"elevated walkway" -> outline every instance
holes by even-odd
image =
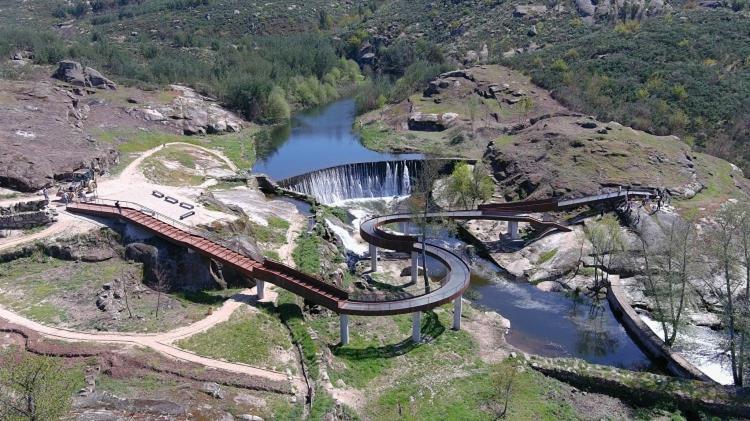
[[[122,220],[140,227],[172,243],[189,248],[236,270],[245,275],[258,281],[269,282],[340,314],[365,315],[371,316],[413,313],[433,308],[461,297],[470,280],[470,271],[466,263],[450,250],[427,243],[424,252],[447,267],[447,274],[440,283],[440,287],[424,295],[409,297],[382,297],[377,300],[366,301],[351,297],[349,293],[316,277],[299,271],[282,263],[268,259],[256,260],[214,233],[190,226],[135,203],[121,201],[118,208],[113,200],[98,199],[92,202],[72,203],[67,206],[68,212]],[[526,222],[536,226],[543,236],[558,231],[570,231],[565,225],[532,217],[526,213],[550,211],[622,199],[631,196],[653,196],[649,190],[637,191],[625,191],[560,201],[551,199],[480,206],[478,210],[449,211],[428,213],[426,218],[444,218],[462,220],[482,219],[507,221],[511,224]],[[414,254],[423,252],[417,236],[390,233],[382,229],[384,225],[412,220],[413,216],[409,214],[397,214],[371,218],[360,225],[360,236],[372,246]]]

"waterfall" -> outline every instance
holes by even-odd
[[[312,196],[323,203],[330,204],[348,199],[363,198],[389,197],[407,195],[411,193],[411,182],[410,178],[418,174],[421,166],[421,160],[403,160],[399,161],[385,161],[349,164],[319,170],[282,180],[278,182],[281,187]]]

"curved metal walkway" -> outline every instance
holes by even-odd
[[[135,203],[119,202],[119,207],[113,206],[114,201],[99,200],[91,203],[72,203],[67,206],[69,212],[117,219],[139,226],[175,244],[190,248],[259,281],[269,282],[342,315],[387,315],[412,313],[433,308],[460,297],[469,285],[470,272],[466,263],[451,251],[433,244],[426,244],[424,252],[441,263],[447,268],[447,275],[441,282],[441,286],[433,291],[420,296],[372,301],[363,301],[350,297],[349,293],[314,276],[301,272],[282,263],[267,259],[260,261],[253,259],[215,234],[197,229],[167,217]],[[478,210],[437,212],[427,214],[426,218],[445,218],[465,220],[482,219],[529,223],[538,228],[542,236],[555,231],[570,231],[567,227],[561,224],[532,217],[527,212],[545,212],[622,199],[631,196],[651,197],[653,193],[646,190],[639,190],[592,196],[570,201],[545,200],[486,205],[480,206]],[[360,224],[360,232],[363,239],[374,246],[401,252],[423,252],[416,236],[390,233],[382,229],[384,225],[412,220],[411,214],[397,214],[372,218]]]

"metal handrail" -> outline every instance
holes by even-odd
[[[90,198],[80,203],[89,203],[105,205],[114,207],[115,203],[119,203],[120,207],[132,209],[150,216],[160,221],[193,235],[202,237],[230,250],[249,258],[255,260],[254,258],[245,254],[241,249],[238,244],[232,244],[215,233],[189,225],[167,216],[152,209],[135,202],[101,198]]]

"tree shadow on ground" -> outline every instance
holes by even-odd
[[[406,354],[416,347],[421,343],[415,343],[409,338],[400,342],[377,347],[371,346],[364,348],[353,348],[339,344],[335,345],[329,347],[334,355],[351,360],[384,359],[391,358]],[[422,338],[422,342],[431,342],[444,333],[446,329],[433,311],[423,313],[423,319],[421,327]]]
[[[212,305],[216,305],[223,304],[229,297],[218,294],[210,294],[205,291],[181,291],[175,294],[180,298],[193,303],[197,304]]]

